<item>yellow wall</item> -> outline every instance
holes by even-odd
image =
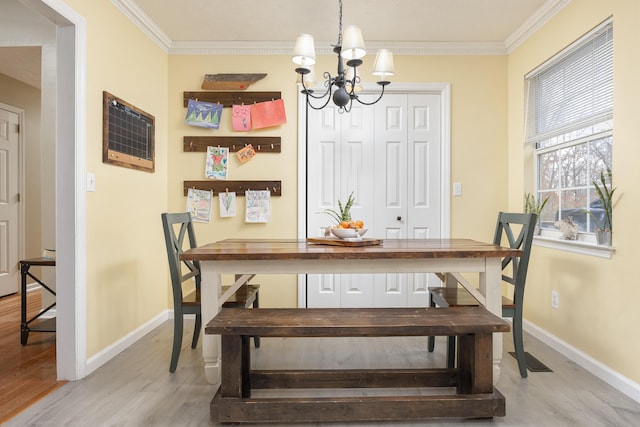
[[[581,0],[572,2],[551,21],[509,56],[508,69],[509,117],[508,123],[509,177],[509,205],[513,210],[520,207],[524,188],[531,188],[531,165],[523,162],[524,75],[613,14],[614,22],[614,140],[613,157],[614,185],[618,188],[619,200],[614,209],[615,226],[613,242],[617,252],[608,260],[534,246],[527,282],[525,318],[564,341],[636,382],[640,382],[637,356],[640,352],[640,342],[636,338],[640,315],[635,303],[640,297],[640,288],[637,282],[637,231],[635,227],[640,201],[635,189],[640,179],[640,170],[637,166],[637,160],[640,156],[637,128],[637,101],[640,97],[640,64],[637,47],[640,3],[635,0]],[[550,294],[553,289],[559,293],[560,309],[550,308]],[[529,148],[527,155],[531,160]]]
[[[297,234],[297,93],[295,67],[288,56],[250,56],[172,55],[169,59],[169,123],[168,142],[169,171],[168,194],[170,211],[184,211],[186,198],[183,194],[183,180],[204,180],[205,153],[184,153],[182,145],[184,136],[281,136],[283,152],[259,154],[243,166],[230,154],[229,179],[282,180],[282,197],[272,197],[272,221],[267,224],[245,224],[243,215],[244,197],[238,197],[238,215],[233,218],[220,218],[215,203],[211,224],[199,223],[195,225],[200,244],[227,238],[295,238]],[[439,57],[404,56],[395,58],[396,68],[395,82],[449,82],[452,86],[452,180],[463,183],[465,196],[452,199],[452,235],[491,239],[492,227],[480,228],[476,224],[494,224],[496,209],[506,207],[506,151],[506,58],[497,56]],[[184,124],[186,109],[183,105],[183,91],[200,91],[203,75],[218,73],[268,73],[266,77],[250,87],[247,91],[281,91],[286,106],[287,125],[243,133],[231,131],[231,111],[224,108],[220,130],[198,128]],[[261,291],[261,306],[295,307],[298,301],[295,276],[265,276],[254,279],[258,284],[277,283],[277,286],[262,286]],[[337,62],[335,56],[320,57],[315,71],[319,77],[322,73],[317,70],[335,71]],[[373,76],[367,74],[373,57],[367,59],[362,73],[364,80],[371,81]],[[474,213],[472,220],[467,214],[471,209]]]
[[[160,213],[167,207],[167,112],[168,56],[107,0],[94,1],[70,0],[69,4],[87,20],[87,171],[95,173],[96,191],[87,195],[87,358],[97,353],[167,309],[169,294],[164,243],[161,231]],[[104,90],[155,116],[155,173],[148,173],[102,163],[102,100]]]

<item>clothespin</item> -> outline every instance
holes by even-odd
[[[261,145],[258,145],[257,147],[259,152],[261,149]]]
[[[272,142],[271,147],[272,151],[274,149],[274,145]]]
[[[193,151],[193,141],[190,141],[189,146],[189,151]]]

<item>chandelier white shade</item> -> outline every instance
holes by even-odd
[[[344,59],[350,60],[355,59],[360,59],[366,55],[366,50],[364,40],[360,29],[354,25],[350,25],[345,28],[343,35],[341,55]]]
[[[350,112],[353,101],[366,105],[372,105],[378,102],[383,96],[385,86],[390,84],[388,78],[394,74],[393,54],[388,49],[379,49],[374,62],[372,74],[379,77],[377,83],[382,89],[378,98],[372,102],[366,102],[359,98],[357,93],[361,88],[359,68],[363,63],[362,59],[366,54],[365,43],[360,29],[354,25],[347,26],[343,33],[342,24],[342,0],[339,0],[339,28],[338,41],[333,50],[338,56],[337,72],[334,78],[328,71],[323,73],[326,90],[323,94],[315,95],[311,87],[312,83],[310,76],[311,68],[316,62],[315,46],[313,37],[308,34],[302,34],[297,38],[294,48],[292,60],[298,66],[295,70],[299,76],[298,81],[306,98],[307,105],[318,110],[327,106],[331,99],[339,108],[339,112]],[[320,105],[314,105],[312,99],[320,100]],[[347,69],[345,70],[343,58],[346,62]]]
[[[394,73],[394,65],[393,54],[389,50],[385,49],[380,49],[377,53],[374,63],[372,73],[374,75],[383,77],[382,80],[387,76],[392,76]]]
[[[306,34],[302,34],[297,37],[294,49],[294,54],[291,60],[296,64],[303,66],[311,66],[316,63],[315,46],[313,36]]]

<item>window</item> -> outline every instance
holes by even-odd
[[[527,89],[526,143],[535,144],[536,192],[539,200],[549,199],[541,216],[541,230],[555,230],[554,221],[571,218],[581,233],[593,233],[595,224],[588,210],[597,216],[603,212],[592,182],[597,179],[612,166],[613,124],[613,25],[610,19],[526,76]]]

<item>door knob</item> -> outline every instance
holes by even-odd
[[[401,216],[397,216],[397,221],[401,221],[402,219],[402,217]]]

